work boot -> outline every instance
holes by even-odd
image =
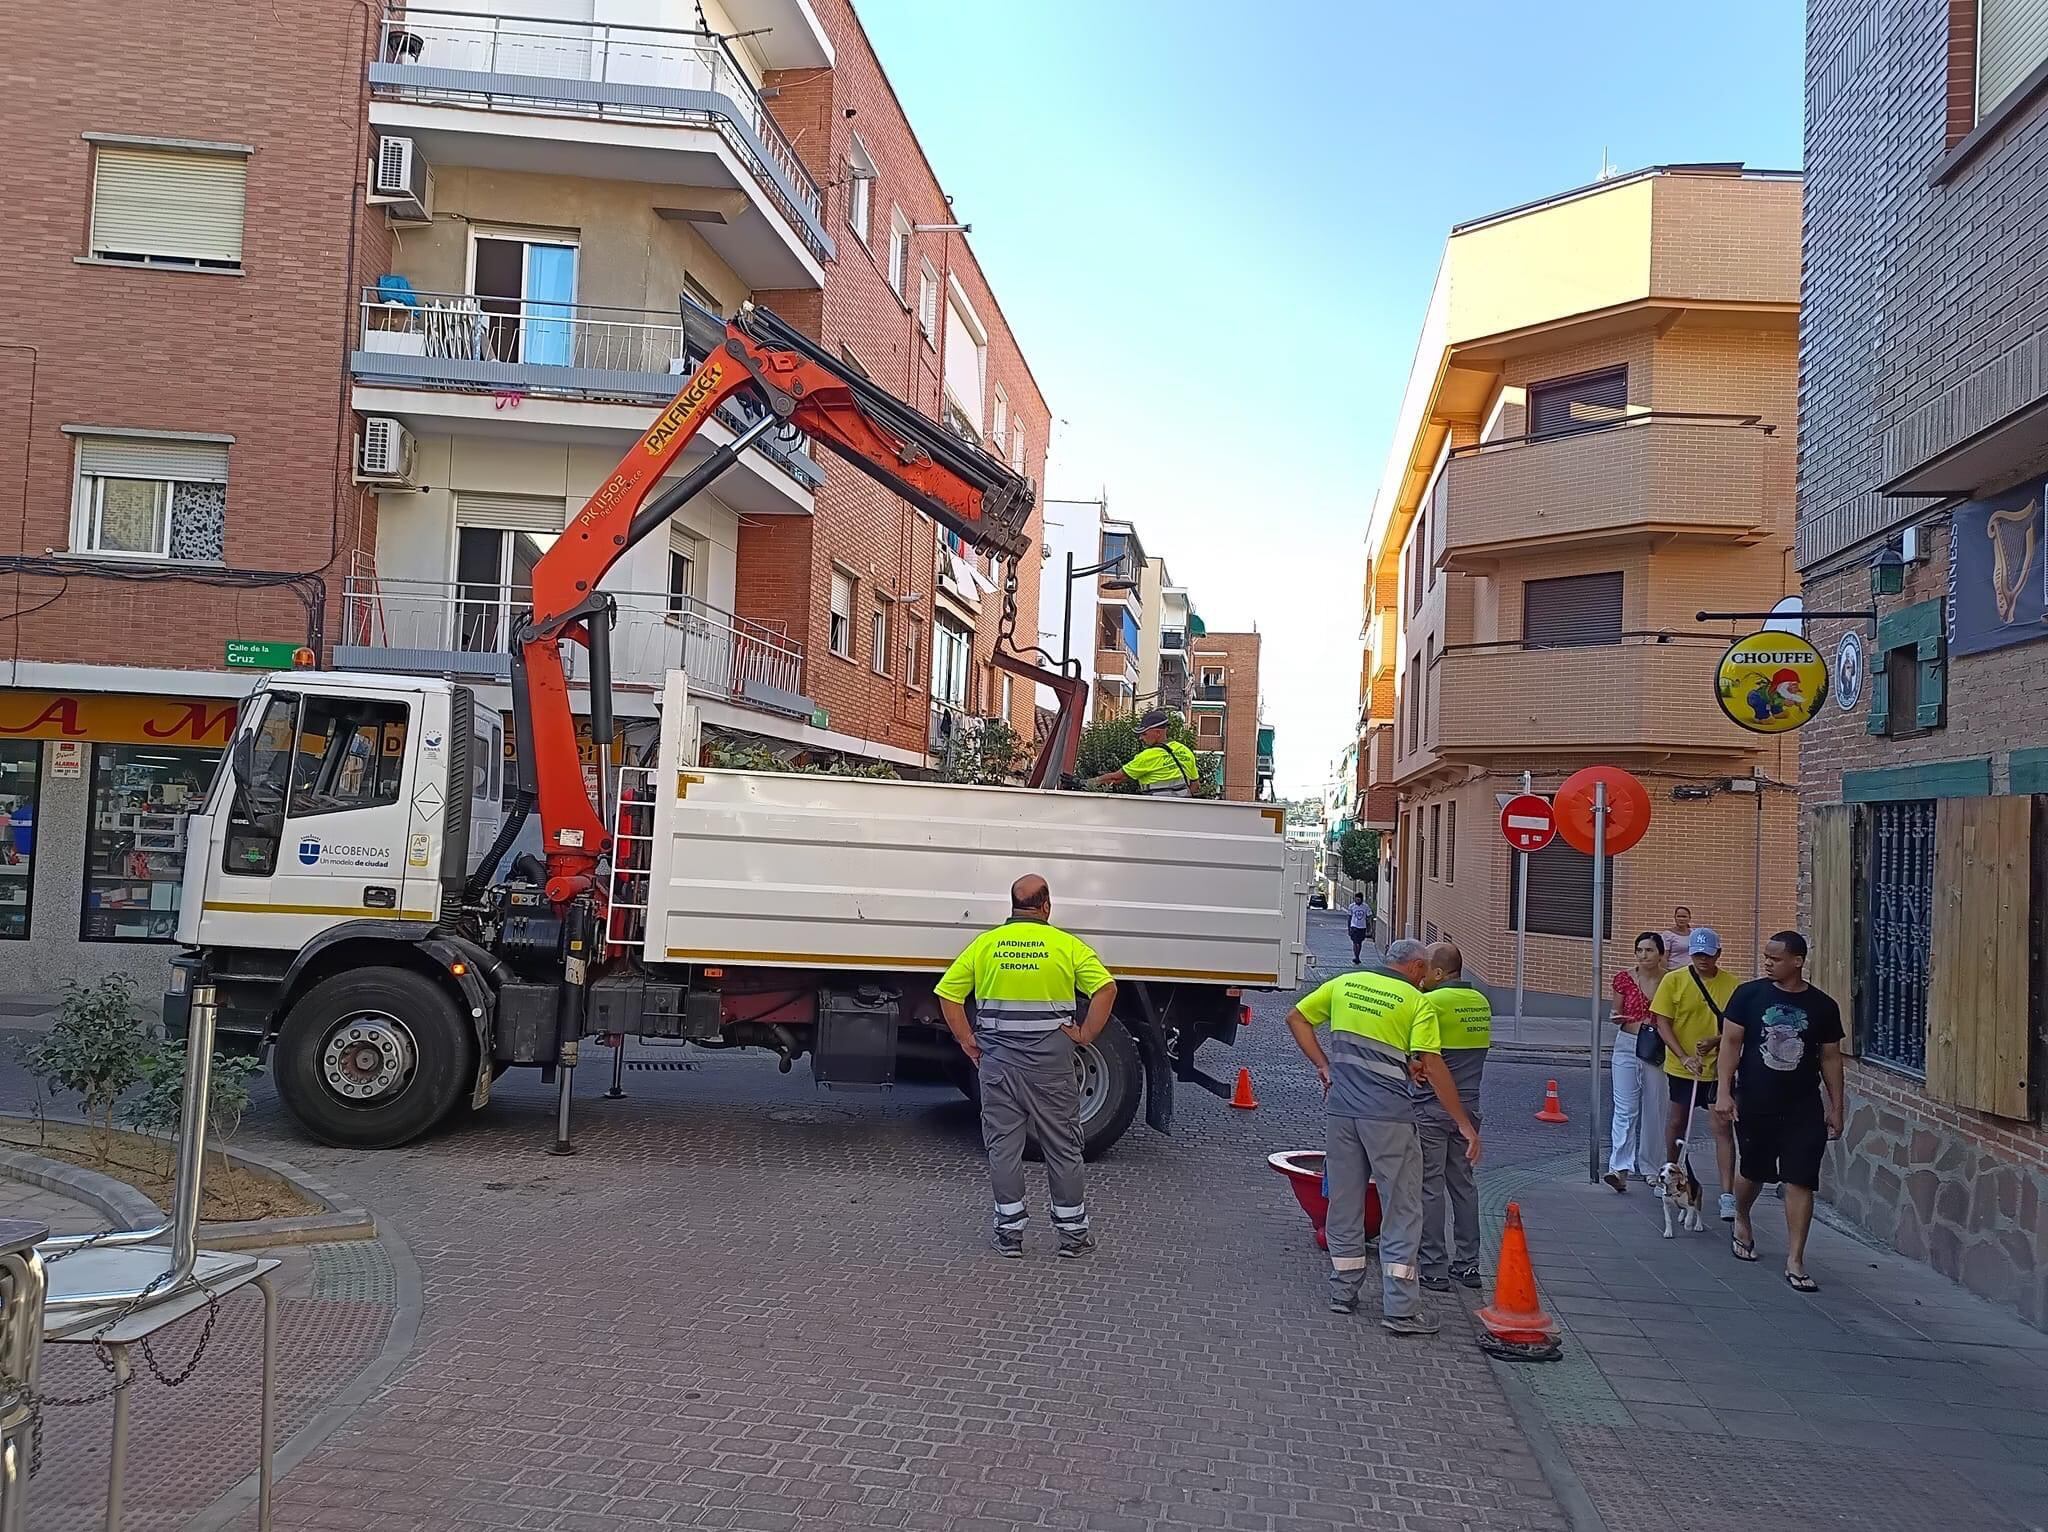
[[[1470,1265],[1453,1265],[1450,1271],[1450,1279],[1459,1285],[1474,1290],[1480,1290],[1483,1286],[1482,1274],[1477,1262]]]
[[[1348,1315],[1356,1312],[1363,1283],[1362,1272],[1356,1281],[1334,1274],[1329,1279],[1329,1307],[1331,1312]]]
[[[1072,1232],[1062,1230],[1059,1235],[1058,1258],[1071,1260],[1085,1258],[1095,1251],[1096,1243],[1088,1230]]]
[[[1419,1279],[1421,1287],[1429,1291],[1439,1293],[1448,1293],[1451,1289],[1451,1279],[1447,1276],[1424,1274]]]
[[[1441,1330],[1438,1322],[1421,1314],[1398,1316],[1385,1316],[1382,1320],[1382,1328],[1397,1336],[1433,1336]]]
[[[1014,1259],[1022,1258],[1024,1254],[1024,1243],[1022,1230],[1007,1230],[999,1227],[992,1230],[991,1241],[995,1249],[1005,1258]]]

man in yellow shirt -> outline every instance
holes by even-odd
[[[1050,1208],[1062,1258],[1079,1258],[1095,1249],[1085,1209],[1080,1098],[1073,1048],[1091,1043],[1110,1024],[1117,986],[1088,944],[1052,925],[1050,888],[1042,877],[1029,873],[1012,884],[1009,922],[975,937],[934,986],[947,1026],[978,1073],[982,1126],[994,1195],[993,1244],[1005,1258],[1021,1258],[1027,1217],[1023,1159],[1028,1136],[1037,1138],[1046,1165]],[[1075,1021],[1082,995],[1088,996],[1085,1018]]]
[[[1689,1116],[1697,1109],[1709,1110],[1720,1180],[1719,1217],[1730,1222],[1737,1216],[1734,1192],[1735,1146],[1732,1122],[1711,1111],[1717,1096],[1717,1056],[1725,1009],[1739,983],[1735,976],[1719,968],[1720,938],[1710,927],[1695,927],[1687,940],[1688,966],[1666,973],[1651,1001],[1651,1014],[1666,1049],[1664,1065],[1670,1100],[1667,1130],[1667,1163],[1677,1163]]]
[[[1092,779],[1090,786],[1107,786],[1126,781],[1136,786],[1143,796],[1191,797],[1200,778],[1200,767],[1189,746],[1169,739],[1172,715],[1162,708],[1147,712],[1140,721],[1139,736],[1143,748],[1124,766]]]
[[[1367,1266],[1364,1215],[1368,1174],[1379,1187],[1382,1215],[1379,1251],[1384,1329],[1401,1336],[1428,1336],[1440,1328],[1421,1308],[1419,1254],[1423,1221],[1423,1150],[1410,1086],[1412,1061],[1461,1139],[1466,1162],[1477,1165],[1481,1141],[1444,1059],[1437,1017],[1418,987],[1427,974],[1426,949],[1418,940],[1400,939],[1389,946],[1384,967],[1342,974],[1301,999],[1286,1018],[1291,1034],[1323,1083],[1326,1098],[1329,1278],[1329,1307],[1335,1314],[1355,1313]],[[1328,1025],[1327,1052],[1314,1028]]]

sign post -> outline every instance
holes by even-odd
[[[1602,1064],[1602,936],[1605,899],[1606,826],[1608,805],[1606,782],[1598,781],[1594,786],[1591,950],[1592,964],[1591,1030],[1590,1039],[1592,1109],[1588,1111],[1589,1135],[1589,1181],[1597,1181],[1600,1175],[1598,1106],[1601,1090]]]
[[[1521,793],[1502,807],[1501,828],[1516,856],[1517,875],[1514,1042],[1519,1043],[1525,992],[1525,970],[1528,870],[1528,855],[1547,846],[1557,830],[1549,802],[1533,794],[1531,773],[1523,771]]]
[[[1609,766],[1592,766],[1573,774],[1558,790],[1553,804],[1559,831],[1570,845],[1593,858],[1590,937],[1592,974],[1590,1008],[1589,1180],[1598,1180],[1600,1173],[1599,1105],[1602,1085],[1603,1002],[1603,937],[1608,917],[1607,858],[1631,850],[1648,830],[1651,808],[1648,792],[1639,780],[1625,771]]]

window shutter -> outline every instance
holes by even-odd
[[[80,438],[78,453],[79,473],[96,476],[226,483],[228,478],[228,449],[227,444],[164,439],[90,436]]]
[[[1536,648],[1620,644],[1622,633],[1622,573],[1607,573],[1527,582],[1524,586],[1523,647]]]
[[[1627,375],[1625,367],[1531,386],[1529,390],[1529,434],[1538,436],[1587,428],[1619,418],[1627,411]]]
[[[241,264],[245,207],[246,160],[228,155],[105,146],[96,150],[91,242],[92,254],[109,257],[150,256],[233,265]]]
[[[2048,56],[2048,7],[2039,0],[1979,0],[1977,39],[1977,113],[1979,118],[2016,90]]]
[[[1557,838],[1544,849],[1528,856],[1528,929],[1533,933],[1587,939],[1591,933],[1592,858]],[[1606,858],[1606,903],[1603,939],[1613,937],[1614,858]],[[1517,877],[1511,864],[1507,885],[1507,930],[1515,930]]]
[[[458,491],[456,498],[456,518],[458,525],[493,528],[557,537],[563,530],[567,521],[566,501],[559,497],[529,496]]]

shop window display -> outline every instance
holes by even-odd
[[[0,940],[22,940],[28,938],[32,887],[32,873],[41,771],[42,745],[35,740],[0,741]]]
[[[169,941],[174,939],[186,845],[187,815],[201,805],[221,751],[155,746],[95,745],[92,750],[91,814],[86,845],[86,884],[80,936],[93,941]]]

